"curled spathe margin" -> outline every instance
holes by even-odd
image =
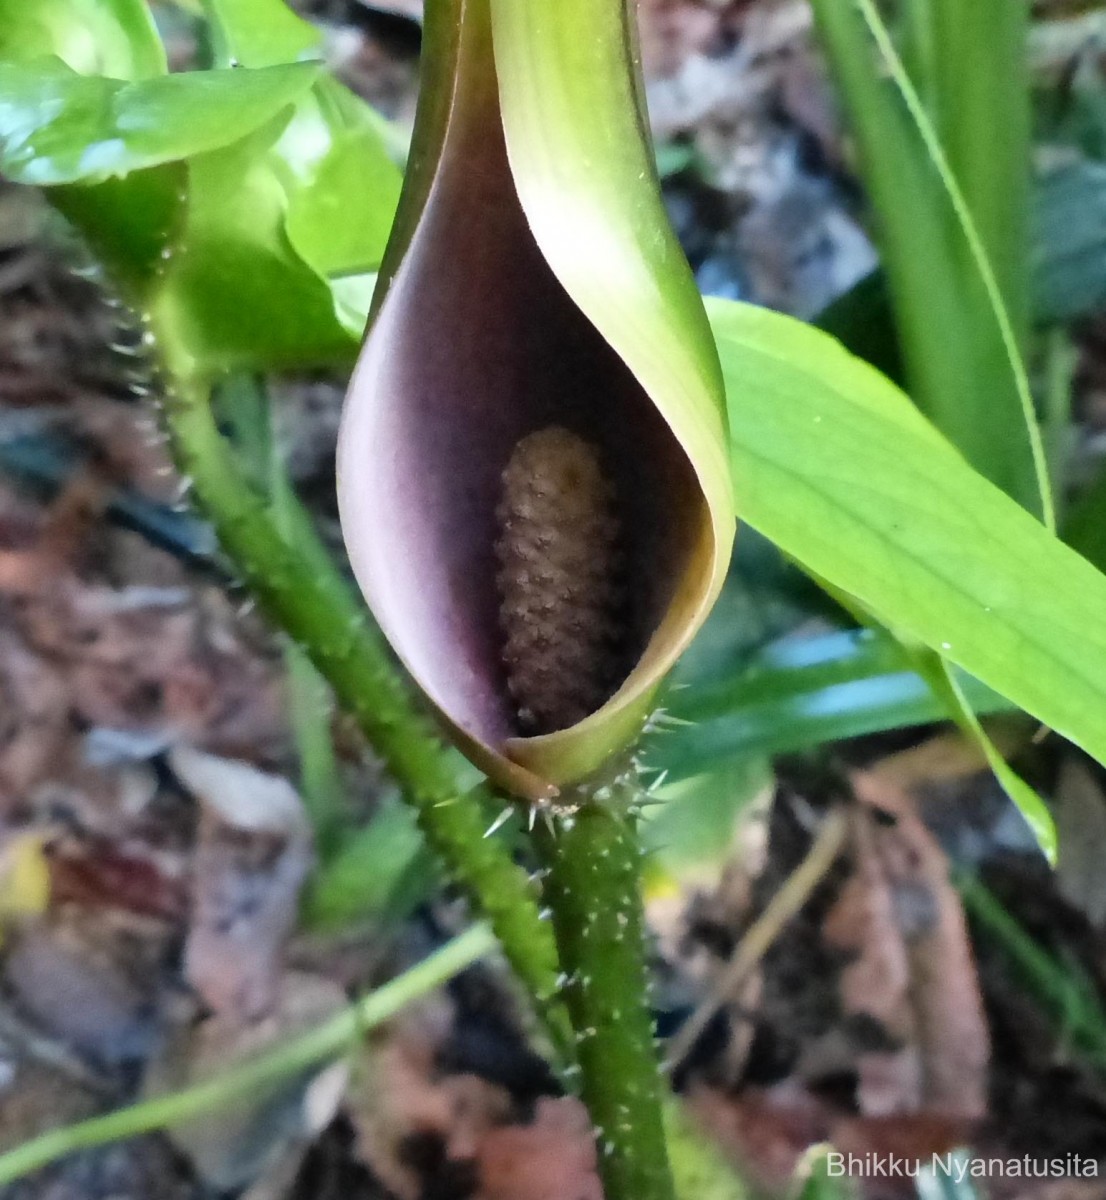
[[[430,0],[424,29],[425,74],[409,168],[365,346],[350,386],[338,447],[338,490],[343,530],[355,574],[386,636],[465,752],[499,785],[535,801],[584,778],[636,737],[661,679],[702,623],[719,591],[728,563],[735,523],[726,453],[723,389],[716,351],[694,282],[664,213],[640,105],[629,15],[621,3],[568,0],[537,6],[526,0]],[[568,428],[596,447],[616,496],[620,519],[630,651],[614,693],[585,719],[555,732],[523,737],[505,676],[495,549],[503,470],[521,438],[549,425]]]

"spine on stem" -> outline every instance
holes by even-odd
[[[546,871],[545,896],[551,912],[563,971],[563,995],[575,1029],[581,1093],[592,1117],[606,1200],[674,1200],[662,1112],[663,1084],[654,1045],[654,1030],[649,1006],[640,882],[641,855],[631,804],[637,785],[632,777],[602,789],[578,788],[575,811],[538,828],[534,836]],[[594,790],[614,793],[611,801],[597,802]]]

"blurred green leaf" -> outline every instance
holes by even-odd
[[[788,554],[906,634],[932,648],[1100,759],[1106,758],[1106,626],[1106,578],[972,470],[895,386],[820,332],[779,315],[730,302],[710,301],[707,305],[718,341],[729,398],[734,492],[740,517],[776,542]]]
[[[689,142],[668,140],[657,143],[654,148],[654,155],[658,174],[663,180],[690,168],[695,163],[695,150]]]
[[[110,265],[117,279],[137,293],[142,293],[166,266],[166,257],[181,228],[187,185],[187,167],[182,161],[132,172],[121,178],[112,178],[97,184],[76,184],[60,186],[51,190],[51,201],[82,233],[90,249],[99,260]]]
[[[890,635],[872,630],[850,630],[808,637],[798,634],[774,642],[728,676],[670,693],[667,698],[673,718],[689,723],[665,731],[647,742],[647,763],[676,781],[739,762],[751,755],[789,753],[844,739],[946,720],[949,714],[945,705],[913,668],[904,651]],[[968,675],[958,674],[958,681],[975,713],[986,714],[1012,711],[1015,706]]]
[[[379,132],[380,118],[347,89],[328,76],[317,83],[311,96],[306,98],[275,149],[279,161],[288,168],[288,204],[285,227],[291,245],[316,273],[331,282],[337,316],[352,337],[360,339],[366,323],[368,305],[398,205],[402,176]],[[356,206],[357,220],[349,220],[350,206]]]
[[[693,778],[677,780],[656,788],[655,800],[644,808],[640,831],[642,843],[650,858],[646,871],[646,888],[653,891],[700,873],[713,879],[731,855],[736,825],[741,813],[754,798],[771,784],[772,776],[770,763],[763,755],[746,755]],[[653,768],[653,756],[647,749],[646,762],[649,769]]]
[[[1031,115],[1028,73],[1025,66],[1030,6],[1005,0],[975,0],[968,6],[960,0],[927,0],[933,45],[932,90],[928,107],[954,175],[971,211],[1023,350],[1029,322],[1030,139]],[[998,414],[979,400],[983,424],[990,428]],[[962,278],[969,279],[979,271],[969,260],[960,263]],[[1009,367],[996,372],[995,383],[1001,385],[1009,373]],[[963,299],[953,294],[945,300],[950,304]]]
[[[1035,308],[1037,319],[1043,323],[1063,323],[1106,307],[1106,165],[1084,160],[1077,160],[1047,172],[1039,182],[1036,198],[1036,234],[1033,255]]]
[[[817,622],[817,629],[855,624],[822,589],[781,553],[777,547],[754,530],[744,526],[738,533],[725,585],[706,622],[669,677],[669,692],[675,695],[723,683],[745,669],[755,654],[804,623]]]
[[[865,180],[879,217],[879,239],[895,309],[910,393],[975,467],[1033,512],[1042,511],[1031,442],[1015,378],[991,300],[954,207],[904,102],[883,69],[857,5],[831,0],[815,0],[815,15],[858,138]],[[925,28],[912,47],[931,39],[935,53],[914,55],[919,87],[994,269],[1018,340],[1024,340],[1028,311],[1025,273],[1028,153],[1028,101],[1023,67],[1026,6],[1001,0],[981,0],[966,7],[954,0],[929,0],[917,10]]]
[[[317,29],[295,13],[281,0],[203,0],[203,9],[209,24],[216,67],[228,67],[238,65],[255,68],[293,62],[308,57],[319,57],[321,37]]]
[[[28,65],[0,62],[0,172],[15,182],[44,186],[79,182],[91,183],[200,154],[235,142],[283,113],[290,117],[289,106],[303,95],[317,77],[320,68],[312,63],[239,71],[198,71],[127,83],[101,77],[81,77],[55,58]]]
[[[968,918],[986,934],[986,941],[995,946],[1006,961],[1017,985],[1031,996],[1049,1016],[1059,1038],[1074,1044],[1083,1055],[1100,1070],[1106,1067],[1106,1017],[1099,991],[1081,963],[1066,955],[1067,962],[1041,944],[979,879],[963,875],[956,880]]]
[[[162,290],[155,300],[161,321],[197,359],[213,370],[293,367],[348,360],[356,346],[336,318],[333,299],[326,281],[308,266],[289,243],[284,225],[288,201],[282,170],[274,169],[273,151],[287,123],[283,114],[237,143],[193,158],[189,163],[190,197],[185,223]]]
[[[844,1155],[828,1144],[814,1146],[807,1150],[796,1169],[792,1182],[791,1193],[792,1200],[853,1200],[859,1193],[857,1186],[844,1172]]]
[[[1068,322],[1106,308],[1106,166],[1080,157],[1045,171],[1035,180],[1032,199],[1031,292],[1033,322],[1039,327]],[[847,348],[899,383],[904,380],[904,370],[886,274],[880,268],[865,276],[833,302],[817,317],[816,325],[845,344]]]
[[[1100,27],[1096,30],[1087,30],[1087,37],[1072,60],[1070,41],[1060,52],[1060,57],[1068,60],[1068,68],[1051,87],[1044,83],[1039,83],[1034,97],[1035,137],[1038,142],[1054,145],[1066,145],[1093,159],[1101,161],[1106,159],[1106,94],[1097,46],[1101,45],[1103,34],[1101,13],[1095,19]],[[1035,30],[1037,37],[1041,36],[1043,26],[1039,23]]]
[[[749,1192],[714,1140],[705,1130],[699,1129],[685,1110],[679,1097],[670,1096],[664,1105],[665,1134],[678,1200],[746,1200]]]
[[[813,636],[791,635],[766,645],[737,671],[672,694],[672,709],[680,718],[692,721],[708,721],[732,714],[736,706],[790,699],[837,685],[902,673],[912,669],[908,659],[894,638],[880,630],[854,629]]]
[[[0,62],[24,62],[45,56],[56,56],[81,75],[102,75],[123,81],[163,76],[167,69],[164,49],[145,0],[0,0]]]
[[[349,835],[315,877],[306,900],[305,917],[310,924],[321,929],[339,929],[365,920],[386,921],[405,915],[404,910],[420,901],[432,890],[437,880],[437,873],[410,809],[396,798],[382,805],[364,828]]]

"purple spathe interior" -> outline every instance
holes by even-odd
[[[341,519],[355,574],[383,630],[429,698],[460,730],[493,749],[518,732],[503,669],[494,544],[503,470],[520,437],[551,424],[564,425],[594,443],[615,486],[629,596],[627,674],[666,611],[683,571],[705,503],[683,448],[634,377],[562,288],[535,243],[515,192],[493,93],[484,102],[456,108],[421,219],[366,344],[347,399],[339,462]]]

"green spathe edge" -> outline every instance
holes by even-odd
[[[623,4],[573,0],[547,5],[490,0],[494,53],[509,160],[517,192],[538,247],[569,296],[626,363],[669,426],[694,469],[709,512],[710,531],[695,554],[709,557],[705,586],[670,611],[621,689],[601,709],[574,727],[541,737],[510,739],[507,755],[541,777],[571,781],[599,762],[609,750],[635,738],[661,680],[705,620],[721,588],[729,562],[735,524],[726,453],[725,402],[717,356],[700,296],[661,201],[649,135],[643,120],[629,20]]]

